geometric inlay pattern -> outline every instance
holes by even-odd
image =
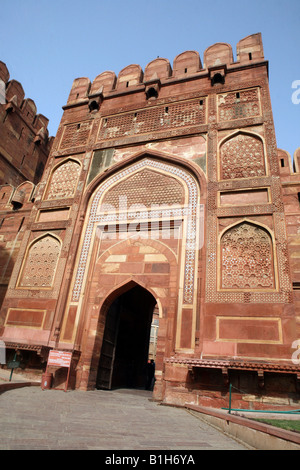
[[[60,144],[60,148],[61,150],[78,146],[84,146],[87,142],[91,131],[92,125],[92,121],[86,121],[79,124],[73,123],[75,124],[69,124],[64,127],[64,132],[62,140]]]
[[[146,207],[150,207],[156,204],[165,204],[169,205],[176,204],[182,204],[184,200],[184,190],[182,185],[176,179],[148,169],[144,169],[111,188],[105,196],[103,200],[103,204],[109,204],[116,208],[119,206],[119,197],[126,196],[128,206],[135,205],[142,205]]]
[[[221,240],[221,255],[222,253],[221,267],[222,273],[221,288],[228,289],[275,289],[272,240],[267,231],[260,227],[246,222],[242,223],[227,230]]]
[[[257,89],[249,89],[247,90],[242,90],[239,92],[232,92],[224,94],[219,94],[218,97],[219,121],[225,121],[252,117],[260,115],[259,94]],[[236,98],[238,94],[239,98]]]
[[[169,128],[175,128],[194,125],[204,124],[206,119],[206,101],[202,99],[201,104],[198,98],[197,100],[185,101],[174,104],[170,104],[168,107],[162,106],[153,107],[135,112],[125,113],[107,117],[102,122],[98,137],[98,140],[105,140],[138,134],[142,134],[150,132],[155,132],[164,131]]]
[[[19,287],[29,287],[34,288],[51,287],[52,285],[60,253],[61,245],[58,239],[50,235],[46,235],[35,242],[29,249],[18,286]]]
[[[185,264],[184,283],[183,302],[189,304],[193,304],[195,266],[197,242],[197,236],[198,192],[198,187],[194,178],[191,174],[179,167],[155,160],[145,158],[137,163],[129,166],[123,170],[109,178],[101,185],[96,192],[92,202],[85,233],[73,290],[72,295],[72,301],[76,303],[79,299],[87,263],[94,228],[96,224],[108,221],[110,216],[112,221],[120,220],[123,216],[116,214],[109,215],[99,212],[99,205],[102,195],[113,185],[123,178],[147,167],[158,171],[160,170],[181,179],[186,184],[188,191],[188,203],[187,208],[180,208],[172,210],[172,214],[182,217],[186,216],[187,221],[185,255]],[[149,210],[139,212],[139,217],[146,220],[152,217],[157,217],[160,211]],[[127,216],[130,220],[131,215],[129,211]],[[132,218],[136,216],[133,210]],[[155,187],[151,189],[155,192]]]
[[[73,196],[76,188],[78,179],[80,172],[81,167],[78,163],[72,160],[68,160],[67,162],[62,164],[55,169],[51,177],[50,183],[46,194],[45,199],[57,199],[68,198]]]
[[[251,177],[264,176],[265,174],[264,151],[262,141],[258,138],[240,133],[239,134],[227,140],[221,147],[221,179],[231,179]]]

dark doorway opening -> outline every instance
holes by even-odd
[[[140,286],[137,285],[119,296],[111,305],[107,313],[102,346],[99,363],[96,388],[101,389],[108,389],[125,387],[130,388],[145,388],[147,377],[147,366],[149,355],[149,347],[150,335],[153,313],[156,301],[152,294]]]

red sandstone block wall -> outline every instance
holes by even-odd
[[[260,34],[243,39],[238,45],[235,63],[230,45],[221,43],[208,48],[204,55],[203,68],[198,54],[193,50],[176,56],[172,68],[166,59],[153,60],[143,72],[139,66],[126,66],[117,77],[111,72],[100,74],[92,83],[86,78],[75,79],[53,146],[52,152],[37,192],[28,227],[27,239],[21,247],[19,255],[25,257],[27,247],[49,233],[61,243],[59,266],[55,274],[55,289],[41,290],[26,289],[23,295],[12,286],[4,308],[18,308],[23,304],[28,309],[45,309],[45,322],[40,332],[18,334],[18,340],[44,342],[52,347],[60,334],[61,346],[84,348],[85,362],[82,367],[82,375],[88,383],[89,362],[97,360],[92,355],[101,301],[116,287],[132,278],[161,293],[169,289],[172,295],[164,297],[164,330],[169,338],[164,354],[190,354],[207,358],[233,358],[237,356],[250,361],[254,358],[265,361],[290,360],[291,344],[295,336],[295,306],[291,281],[297,282],[297,228],[299,212],[295,197],[299,178],[291,176],[286,155],[277,152],[268,82],[267,63],[264,59]],[[205,203],[205,243],[198,256],[195,344],[195,350],[187,352],[191,333],[191,311],[183,307],[179,332],[175,317],[179,274],[158,263],[148,263],[136,246],[115,255],[126,256],[126,262],[99,263],[95,269],[99,276],[88,280],[87,291],[91,294],[80,317],[76,320],[76,308],[69,298],[72,280],[90,198],[99,186],[115,173],[136,161],[144,154],[180,168],[185,168],[198,178],[201,202]],[[256,284],[252,290],[242,285],[222,284],[221,246],[223,234],[240,225],[244,229],[255,226],[262,237],[266,234],[274,250],[269,257],[277,260],[267,277],[272,283],[265,289]],[[187,368],[183,366],[178,373],[179,386],[184,388]],[[162,368],[164,341],[162,333],[159,338],[160,362]],[[251,159],[245,157],[245,149],[254,148]],[[92,263],[102,254],[96,250],[92,254]],[[179,250],[177,256],[184,272],[183,259]],[[149,87],[154,87],[155,94],[149,96]],[[91,108],[91,100],[96,100],[97,108]],[[88,337],[80,342],[83,330]],[[100,249],[109,248],[105,240]],[[184,347],[176,351],[175,343]],[[18,270],[24,261],[18,259]],[[79,334],[73,333],[79,323]]]
[[[37,183],[41,177],[51,148],[52,138],[49,139],[47,127],[48,125],[48,120],[45,116],[38,114],[34,101],[28,98],[25,99],[25,94],[21,84],[15,80],[9,80],[9,73],[4,63],[0,61],[0,79],[6,84],[5,94],[6,104],[0,104],[0,184],[10,184],[17,186],[22,182],[27,180]]]

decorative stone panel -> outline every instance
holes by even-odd
[[[221,281],[221,288],[228,289],[263,289],[263,290],[275,288],[273,252],[272,241],[270,236],[264,228],[250,224],[247,221],[233,227],[226,231],[221,240],[221,270],[222,274]]]
[[[264,149],[261,139],[242,133],[238,133],[238,134],[224,142],[221,146],[220,152],[221,168],[221,179],[231,179],[256,177],[265,175]]]
[[[40,287],[49,288],[52,286],[61,248],[61,244],[58,239],[50,235],[46,235],[33,243],[29,249],[25,261],[20,279],[18,283],[18,287],[42,288]]]
[[[60,165],[53,171],[48,188],[45,195],[44,199],[59,199],[68,198],[73,196],[75,192],[81,168],[79,163],[73,160],[69,160]]]
[[[165,131],[167,129],[195,125],[204,124],[206,119],[206,104],[205,99],[197,100],[179,102],[165,106],[158,106],[140,110],[135,112],[125,113],[107,117],[102,119],[98,140],[106,140],[129,136],[137,134],[145,134],[151,132]]]
[[[219,121],[226,121],[244,118],[248,118],[258,116],[261,114],[260,109],[259,95],[259,91],[256,87],[252,89],[245,90],[238,92],[231,92],[226,94],[222,94],[218,95],[218,109]]]
[[[82,146],[86,145],[88,141],[92,127],[92,121],[86,121],[79,123],[69,124],[65,126],[62,138],[60,144],[60,150],[64,150],[64,149]]]
[[[146,207],[150,207],[153,205],[165,205],[182,204],[184,201],[184,193],[182,185],[175,179],[147,169],[143,169],[137,173],[111,188],[111,189],[103,200],[103,204],[109,204],[116,208],[119,206],[119,198],[126,196],[128,207],[132,205],[141,205]]]

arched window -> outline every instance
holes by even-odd
[[[18,283],[18,287],[42,288],[48,288],[52,287],[61,248],[61,243],[57,238],[49,234],[46,234],[32,243],[27,253],[22,270],[20,278]]]
[[[260,226],[245,221],[228,229],[223,235],[221,239],[221,289],[259,289],[266,290],[275,288],[273,245],[269,232]]]

